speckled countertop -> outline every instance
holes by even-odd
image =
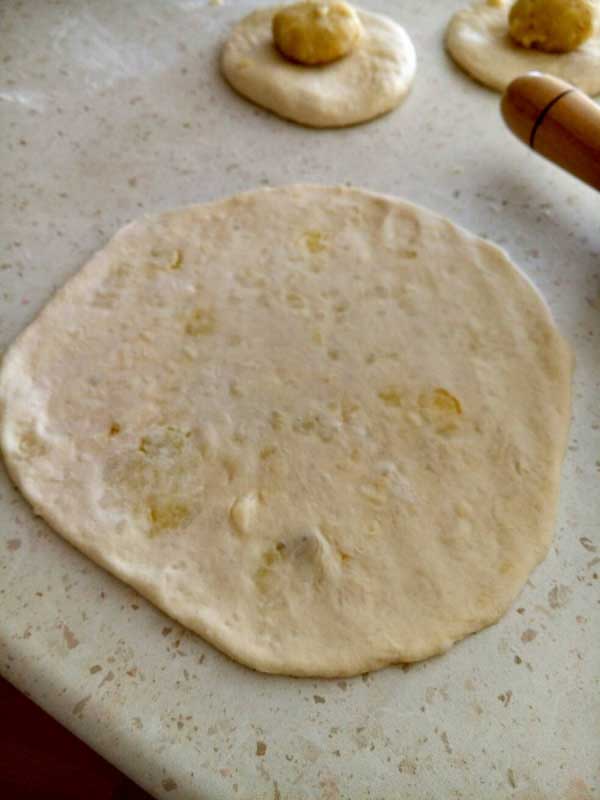
[[[256,5],[255,0],[148,0],[144,4],[128,0],[5,0],[0,7],[0,349],[6,347],[49,297],[120,225],[139,215],[263,185],[303,181],[346,183],[394,193],[449,215],[453,220],[504,245],[542,291],[575,351],[574,415],[554,547],[502,622],[453,648],[447,655],[408,669],[392,668],[355,680],[317,681],[265,677],[238,666],[180,627],[64,543],[39,520],[0,473],[0,672],[156,797],[204,800],[427,800],[439,798],[541,800],[591,800],[600,797],[600,670],[598,610],[600,581],[600,196],[527,151],[503,129],[498,112],[498,96],[472,83],[449,63],[441,47],[443,27],[458,0],[417,1],[365,0],[364,6],[397,17],[413,37],[420,62],[414,91],[400,110],[371,124],[347,130],[316,132],[286,123],[236,97],[218,76],[217,52],[231,22]]]

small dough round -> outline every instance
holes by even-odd
[[[402,27],[387,17],[360,10],[356,11],[363,29],[361,39],[347,56],[329,64],[318,66],[309,66],[293,63],[279,52],[273,41],[272,29],[273,19],[280,7],[256,10],[236,25],[224,47],[221,62],[222,72],[231,86],[243,96],[285,118],[312,127],[340,127],[367,121],[391,110],[399,104],[408,92],[416,72],[416,55],[411,40]]]
[[[279,10],[273,18],[272,28],[275,44],[284,56],[298,63],[309,65],[325,64],[335,61],[349,53],[358,42],[362,34],[362,26],[355,10],[346,3],[339,0],[328,2],[321,0],[305,0],[290,6],[286,6]]]
[[[511,8],[509,16],[509,27],[510,35],[516,43],[526,48],[533,48],[548,53],[567,53],[576,49],[592,35],[594,18],[593,7],[589,0],[517,0]]]
[[[580,47],[568,53],[545,53],[535,49],[528,49],[515,43],[509,32],[509,13],[512,5],[510,0],[488,0],[458,12],[452,17],[447,30],[446,45],[450,54],[457,64],[476,80],[493,89],[502,92],[512,80],[530,71],[537,70],[563,79],[590,95],[600,94],[600,15],[597,2],[593,7],[593,34]]]
[[[65,285],[5,354],[0,373],[0,444],[12,477],[35,508],[66,539],[182,623],[246,665],[268,672],[326,677],[352,675],[393,663],[428,658],[501,617],[550,546],[570,412],[570,355],[541,297],[501,250],[432,213],[396,199],[338,187],[294,186],[254,192],[145,218],[125,227]]]

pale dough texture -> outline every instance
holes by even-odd
[[[182,623],[242,663],[263,671],[293,675],[342,676],[432,656],[502,616],[550,545],[570,406],[570,355],[541,298],[500,249],[409,203],[356,190],[298,186],[258,191],[141,220],[124,228],[62,288],[7,352],[0,375],[0,443],[11,475],[37,512],[70,542]]]
[[[411,40],[403,28],[387,17],[357,10],[363,29],[363,36],[350,54],[334,62],[320,66],[306,66],[289,61],[274,46],[271,29],[273,16],[280,6],[255,11],[240,21],[233,30],[222,52],[221,65],[223,74],[234,89],[257,104],[287,119],[312,127],[339,127],[364,122],[391,110],[399,104],[408,92],[416,71],[416,56]]]
[[[495,0],[494,3],[480,2],[455,14],[449,24],[446,36],[446,46],[453,59],[470,75],[483,84],[498,91],[503,91],[512,80],[528,72],[536,70],[564,79],[590,95],[600,94],[600,16],[598,3],[594,4],[594,31],[591,37],[575,50],[567,53],[551,54],[518,46],[509,35],[508,16],[512,3],[508,0]]]

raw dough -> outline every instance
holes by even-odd
[[[60,290],[6,354],[0,375],[0,441],[10,473],[36,511],[70,542],[182,623],[246,665],[269,672],[321,676],[353,675],[394,662],[419,660],[446,650],[453,642],[499,619],[550,545],[569,416],[570,356],[541,298],[501,250],[408,203],[355,190],[300,186],[260,191],[135,222],[124,229]]]
[[[364,32],[359,42],[350,54],[332,63],[320,66],[304,66],[287,60],[274,46],[271,27],[273,16],[280,6],[255,11],[240,21],[233,30],[223,50],[221,64],[223,74],[234,89],[257,104],[285,118],[313,127],[340,127],[366,121],[389,111],[398,105],[408,92],[416,71],[416,57],[412,42],[402,27],[387,17],[357,10]]]
[[[530,71],[537,70],[563,79],[591,95],[600,94],[600,15],[598,3],[594,2],[594,33],[579,48],[568,53],[551,54],[518,46],[511,38],[508,31],[508,15],[512,4],[510,0],[491,0],[491,2],[481,2],[455,14],[449,24],[446,37],[446,46],[453,59],[471,76],[492,89],[503,91],[513,79]]]

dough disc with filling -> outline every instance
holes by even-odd
[[[401,201],[356,190],[297,186],[256,192],[146,218],[125,227],[62,288],[7,352],[0,375],[0,443],[11,475],[34,508],[62,536],[174,618],[244,664],[263,671],[293,675],[345,676],[441,653],[459,639],[499,619],[550,546],[569,416],[570,355],[542,299],[502,251],[431,213]]]
[[[508,31],[508,15],[512,4],[511,0],[496,0],[492,2],[480,2],[455,14],[449,24],[446,36],[446,46],[453,59],[471,76],[486,86],[502,92],[512,80],[530,71],[537,70],[563,79],[591,95],[600,94],[600,13],[596,2],[594,32],[591,37],[575,50],[567,53],[551,54],[518,46],[511,38]]]
[[[256,10],[240,21],[233,30],[222,52],[221,65],[223,74],[234,89],[257,104],[285,118],[311,127],[338,127],[360,123],[378,116],[396,107],[408,92],[416,71],[416,56],[411,40],[403,28],[387,17],[359,10],[358,15],[363,27],[362,38],[350,54],[334,62],[319,66],[304,66],[287,60],[274,46],[271,28],[273,15],[280,7]]]

